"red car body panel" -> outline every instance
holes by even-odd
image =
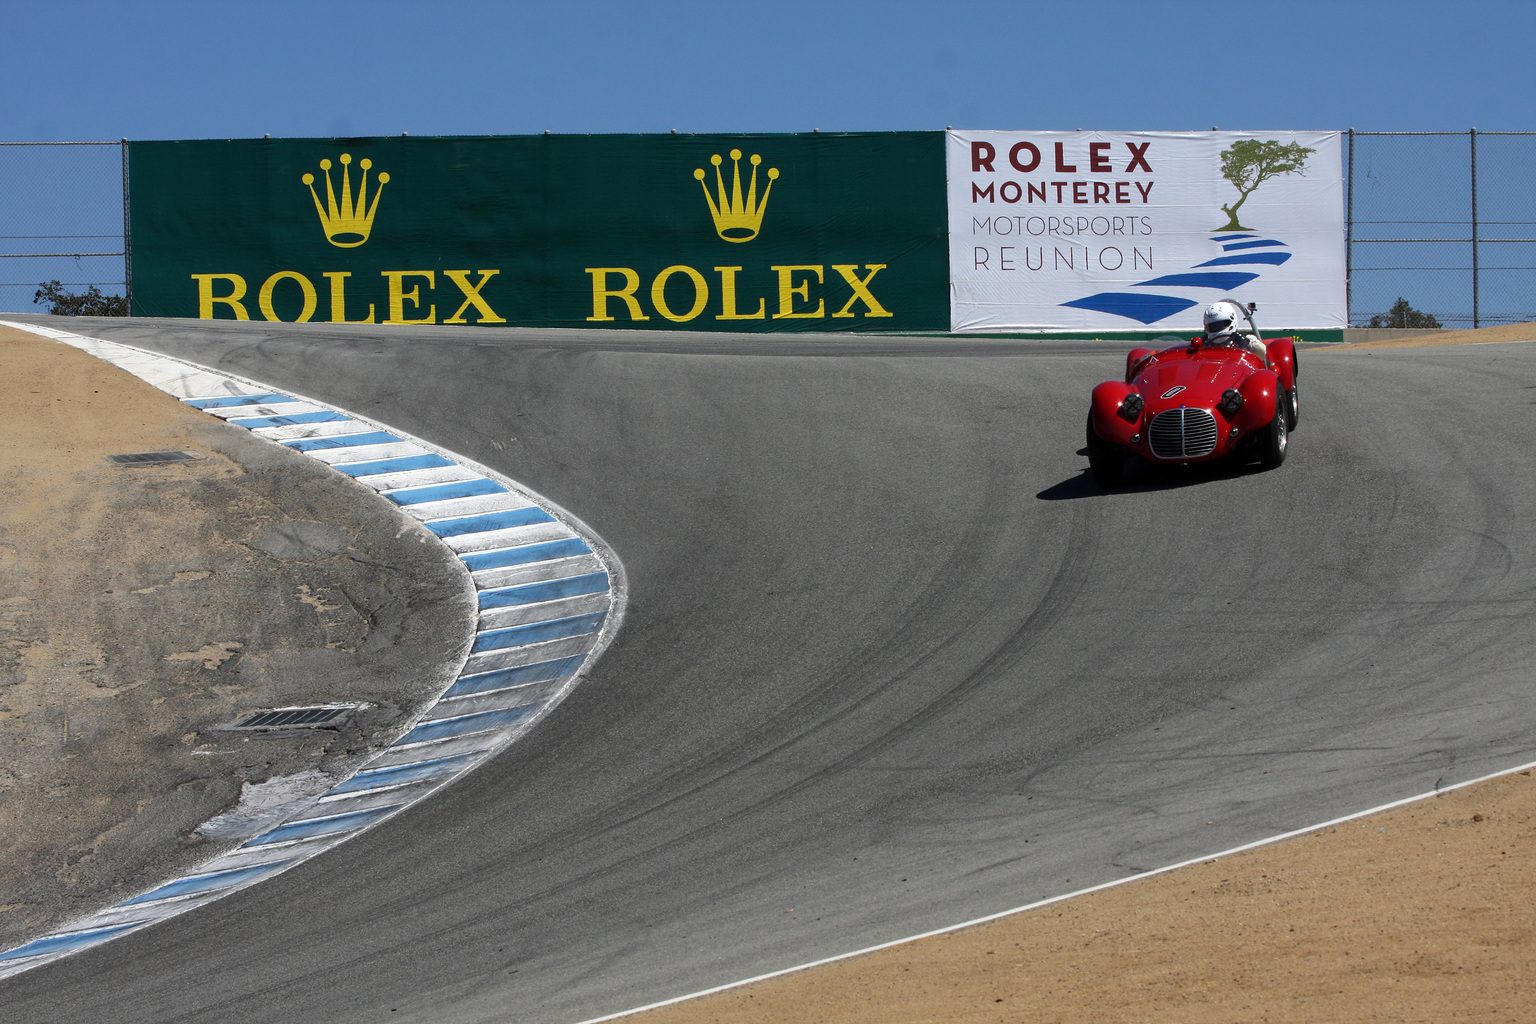
[[[1268,362],[1244,349],[1222,346],[1205,346],[1201,341],[1157,351],[1139,348],[1128,353],[1125,381],[1104,381],[1093,389],[1090,414],[1095,433],[1103,440],[1122,446],[1153,463],[1182,463],[1217,460],[1231,454],[1245,440],[1268,425],[1276,414],[1278,396],[1294,385],[1295,359],[1292,338],[1281,338],[1266,342]],[[1150,424],[1162,412],[1181,409],[1208,411],[1216,421],[1216,443],[1211,451],[1197,455],[1158,456],[1151,443]],[[1241,407],[1229,414],[1220,407],[1222,396],[1233,388],[1243,397]],[[1142,407],[1135,415],[1123,414],[1126,398],[1134,393],[1141,397]]]

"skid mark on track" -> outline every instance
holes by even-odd
[[[965,677],[877,738],[780,794],[786,797],[864,763],[935,720],[959,707],[970,695],[994,681],[1015,671],[1038,642],[1046,636],[1067,612],[1090,577],[1098,546],[1097,512],[1080,503],[1073,513],[1071,536],[1064,557],[1044,594],[1017,629]],[[917,675],[932,661],[945,653],[948,643],[908,670],[908,675]]]
[[[839,758],[755,800],[733,807],[727,814],[671,832],[661,841],[626,844],[624,854],[527,895],[528,901],[546,900],[583,888],[593,880],[653,859],[658,851],[717,834],[854,769],[957,708],[980,689],[1014,671],[1069,610],[1092,573],[1099,546],[1101,513],[1088,502],[1072,510],[1066,549],[1048,585],[1023,622],[967,674],[878,735]],[[856,659],[846,664],[815,691],[773,717],[761,731],[777,728],[781,735],[763,748],[750,738],[718,752],[702,765],[663,777],[640,792],[594,812],[592,818],[605,823],[595,831],[571,827],[519,851],[520,856],[561,850],[573,839],[591,841],[620,832],[650,816],[689,801],[745,771],[764,766],[827,729],[850,718],[914,678],[923,678],[925,667],[939,662],[960,637],[950,636],[924,645],[921,653],[888,670]],[[932,611],[954,600],[948,585],[930,585],[884,635],[897,651],[913,643],[902,634]],[[950,578],[950,570],[992,550],[981,538],[996,539],[997,525],[979,522],[966,535],[937,579]],[[846,674],[873,676],[876,684],[805,722],[808,714],[837,700]],[[470,921],[493,921],[503,910],[491,907]],[[685,778],[695,780],[675,789]],[[656,793],[670,794],[657,801]]]

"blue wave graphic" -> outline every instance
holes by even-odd
[[[1199,304],[1195,301],[1175,296],[1128,293],[1101,293],[1061,304],[1065,306],[1081,308],[1108,313],[1150,324]]]
[[[1281,265],[1290,259],[1292,254],[1288,252],[1257,252],[1251,253],[1219,257],[1196,266],[1203,267],[1248,264],[1258,264]]]
[[[1167,275],[1151,280],[1137,283],[1134,287],[1194,287],[1209,288],[1225,291],[1231,290],[1258,278],[1259,274],[1247,272],[1206,272]]]
[[[1165,275],[1130,285],[1134,288],[1195,288],[1229,292],[1258,279],[1259,273],[1248,271],[1207,271],[1200,268],[1231,266],[1280,266],[1294,255],[1286,251],[1272,251],[1272,247],[1285,247],[1285,243],[1277,239],[1260,237],[1256,232],[1210,235],[1210,241],[1220,244],[1224,252],[1238,251],[1196,265],[1188,272]],[[1175,295],[1134,292],[1103,292],[1066,302],[1062,306],[1091,310],[1110,314],[1150,325],[1199,304],[1197,300]]]

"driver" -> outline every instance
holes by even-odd
[[[1205,345],[1231,346],[1244,349],[1259,357],[1268,365],[1265,344],[1255,335],[1242,333],[1236,326],[1243,317],[1242,309],[1230,300],[1220,300],[1205,308],[1203,315]]]

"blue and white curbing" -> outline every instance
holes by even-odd
[[[571,691],[617,633],[627,595],[621,562],[593,531],[559,507],[500,474],[393,428],[293,394],[152,352],[30,324],[0,323],[66,343],[113,364],[199,409],[321,462],[383,495],[434,534],[459,557],[479,594],[479,612],[474,640],[456,679],[399,738],[352,775],[266,831],[180,877],[0,955],[1,979],[156,923],[274,876],[386,820],[467,772],[527,732]]]

